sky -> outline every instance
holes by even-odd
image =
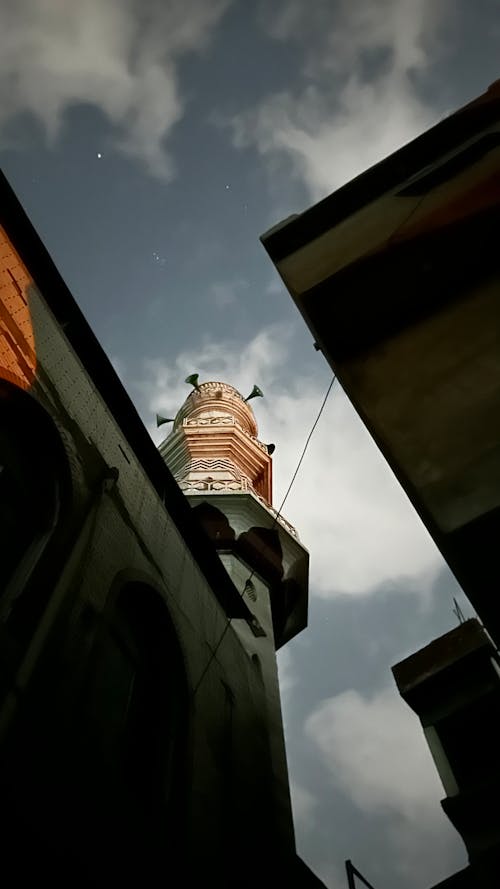
[[[500,0],[222,0],[0,0],[0,163],[157,443],[154,414],[175,412],[189,392],[183,381],[188,373],[231,382],[246,395],[257,382],[266,397],[253,402],[262,440],[274,443],[275,505],[280,503],[332,375],[259,242],[259,235],[291,213],[302,211],[481,92],[500,75]],[[443,792],[415,716],[398,697],[389,667],[456,624],[452,597],[457,596],[466,617],[473,612],[341,389],[335,384],[284,510],[311,554],[309,627],[280,653],[279,662],[298,851],[329,889],[345,889],[344,860],[349,857],[377,889],[426,889],[466,863],[463,845],[439,808]]]

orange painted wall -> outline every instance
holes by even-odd
[[[0,226],[0,377],[18,385],[24,389],[28,389],[34,381],[37,366],[35,340],[29,304],[30,287],[33,283],[28,271],[20,259],[4,230]]]

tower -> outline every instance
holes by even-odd
[[[274,839],[284,850],[293,844],[293,830],[275,651],[303,629],[307,624],[308,555],[295,530],[272,505],[272,447],[259,441],[257,422],[251,406],[233,386],[215,381],[196,385],[176,415],[171,432],[159,448],[160,452],[188,499],[238,591],[254,616],[254,622],[249,624],[242,620],[232,620],[232,626],[259,676],[263,697],[262,720],[269,761],[268,778],[274,803],[273,823],[279,827]]]
[[[257,422],[251,406],[234,387],[225,382],[204,382],[192,390],[175,417],[172,431],[160,446],[160,452],[194,509],[237,588],[257,618],[261,632],[273,640],[276,650],[304,628],[307,622],[308,553],[300,542],[297,532],[272,505],[272,454],[274,447],[259,441]]]

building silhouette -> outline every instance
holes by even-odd
[[[497,755],[498,675],[496,647],[500,644],[499,561],[500,507],[500,273],[497,241],[500,228],[500,80],[472,102],[300,215],[290,217],[261,238],[265,247],[311,331],[317,348],[323,353],[464,590],[487,632],[476,621],[468,622],[393,669],[402,695],[421,717],[447,793],[442,806],[465,841],[471,866],[442,884],[442,889],[499,886],[500,839],[495,804],[498,775]]]
[[[403,698],[420,718],[427,742],[446,794],[442,802],[442,808],[464,841],[470,861],[469,866],[441,883],[436,889],[469,889],[473,887],[492,887],[497,885],[500,839],[500,816],[494,803],[500,782],[498,755],[500,736],[498,713],[500,702],[500,657],[489,636],[475,618],[466,621],[394,667],[393,671],[397,686]]]
[[[3,886],[46,884],[57,887],[164,886],[322,886],[296,854],[276,669],[276,649],[306,626],[308,556],[293,530],[271,505],[271,449],[259,442],[252,409],[233,388],[223,383],[204,383],[187,398],[160,453],[156,449],[114,371],[4,178],[0,183],[0,824]],[[181,490],[164,459],[172,465],[191,500]]]

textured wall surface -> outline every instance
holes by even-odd
[[[95,384],[37,288],[36,275],[27,270],[3,232],[0,304],[0,383],[4,404],[14,404],[12,416],[30,416],[35,402],[60,442],[61,452],[56,464],[59,498],[52,524],[26,551],[3,591],[1,737],[2,820],[7,824],[12,865],[19,869],[19,877],[50,876],[57,885],[66,877],[70,885],[110,885],[110,879],[152,881],[150,869],[182,870],[174,885],[187,885],[201,872],[207,885],[262,885],[262,867],[270,875],[295,857],[272,629],[267,613],[267,635],[255,636],[246,620],[235,620],[232,625],[176,525],[174,504],[160,497]],[[117,762],[108,769],[100,741],[116,732],[115,700],[123,674],[95,652],[112,650],[102,640],[118,637],[116,612],[122,589],[129,589],[138,625],[152,620],[173,627],[165,636],[165,661],[170,674],[148,706],[170,713],[168,699],[180,701],[166,735],[165,759],[174,757],[174,762],[159,764],[163,834],[153,835],[133,798],[120,788]],[[34,412],[27,441],[31,453],[43,456],[52,447]],[[90,687],[100,706],[89,710],[87,692]],[[38,850],[32,860],[20,852],[25,847]],[[263,682],[263,671],[273,679]]]

